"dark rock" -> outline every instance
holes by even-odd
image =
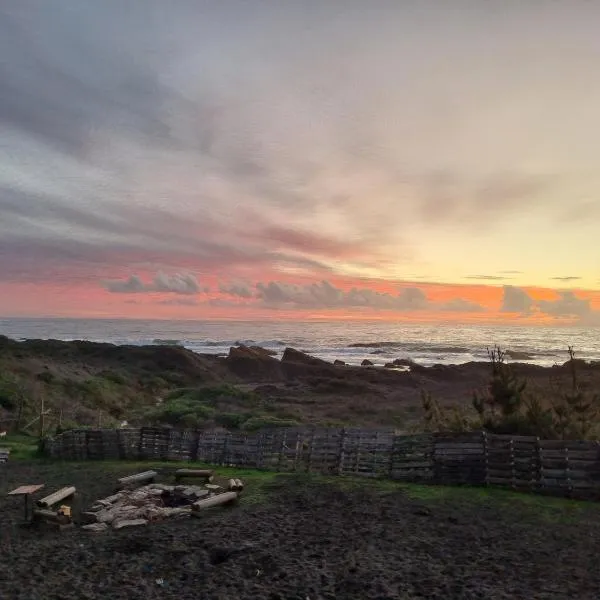
[[[365,359],[361,362],[361,366],[373,366],[374,363],[367,359]]]
[[[338,359],[336,359],[333,364],[339,366],[344,366],[347,364],[343,361]]]
[[[401,359],[396,359],[393,361],[393,365],[398,366],[407,367],[411,367],[415,365],[416,363],[410,359],[403,358]]]
[[[243,378],[250,380],[277,380],[283,377],[280,361],[259,350],[243,346],[231,346],[229,354],[226,360],[228,366],[233,373]]]
[[[260,346],[253,345],[248,347],[251,350],[259,354],[274,357],[272,356],[277,356],[277,352],[276,351],[267,349]]]
[[[331,366],[331,364],[326,361],[311,356],[305,353],[300,351],[289,347],[285,349],[282,357],[281,362],[288,362],[297,363],[305,365],[320,366]]]

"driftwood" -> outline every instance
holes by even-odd
[[[213,480],[213,471],[206,469],[191,469],[183,468],[175,470],[175,480],[178,481],[182,478],[191,477],[202,478],[209,482]]]
[[[92,524],[85,525],[80,528],[83,530],[88,531],[90,532],[97,533],[105,531],[108,529],[108,525],[105,523],[90,523]]]
[[[158,475],[156,471],[151,471],[151,470],[124,477],[118,479],[118,481],[121,486],[125,486],[136,485],[142,483],[150,482],[154,480],[157,475]]]
[[[50,510],[42,509],[34,509],[33,514],[34,520],[43,520],[48,522],[55,523],[61,525],[65,525],[70,523],[71,519],[67,516]]]
[[[72,496],[75,492],[76,488],[72,486],[68,487],[65,487],[41,499],[36,502],[37,506],[44,508],[48,508],[61,501]]]
[[[241,480],[239,479],[235,479],[231,478],[233,479],[229,479],[228,486],[228,490],[231,491],[235,491],[239,492],[243,491],[244,486]]]
[[[200,500],[192,504],[192,515],[204,509],[210,508],[216,506],[226,504],[235,501],[238,497],[237,492],[231,491],[226,492],[212,496],[206,499]]]
[[[145,525],[148,523],[148,519],[132,519],[128,520],[122,520],[117,522],[113,524],[113,529],[120,529],[126,527]]]

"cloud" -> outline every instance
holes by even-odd
[[[556,277],[552,277],[551,279],[564,282],[569,282],[579,280],[583,279],[582,278],[578,276],[558,276]]]
[[[571,291],[559,291],[559,298],[555,300],[542,300],[536,301],[526,292],[519,288],[511,286],[505,286],[501,311],[505,312],[520,313],[527,316],[534,310],[546,315],[561,318],[576,318],[579,324],[592,326],[600,323],[600,311],[593,310],[590,299],[581,298]]]
[[[500,281],[505,280],[510,278],[494,275],[472,275],[470,276],[466,276],[466,279],[483,280],[496,281]]]
[[[251,298],[254,296],[253,292],[248,285],[241,283],[232,283],[228,284],[220,283],[219,286],[219,291],[224,294],[241,298]]]
[[[479,304],[460,298],[455,298],[448,302],[441,305],[440,310],[451,312],[484,312],[485,308]]]
[[[326,281],[312,284],[300,285],[272,281],[266,283],[260,282],[256,284],[256,296],[264,306],[273,307],[284,307],[323,309],[367,309],[405,312],[416,311],[479,312],[485,310],[480,305],[458,297],[446,303],[435,303],[430,301],[424,291],[417,287],[406,287],[397,294],[380,292],[367,288],[352,288],[348,290],[343,290]]]
[[[199,305],[199,301],[194,298],[175,298],[173,299],[162,300],[157,303],[164,305],[177,306],[195,306]]]
[[[419,253],[414,247],[428,242],[425,234],[419,242],[408,242],[412,230],[433,236],[448,225],[469,232],[491,229],[520,210],[525,201],[530,208],[557,179],[553,174],[528,173],[499,161],[483,171],[470,168],[469,122],[475,123],[472,106],[489,105],[477,98],[477,69],[472,82],[458,76],[423,78],[412,87],[415,72],[431,72],[443,50],[429,52],[430,44],[441,44],[462,65],[460,51],[446,36],[412,36],[414,13],[401,17],[403,8],[378,7],[372,20],[334,3],[315,3],[308,12],[290,3],[276,10],[235,0],[215,4],[179,0],[167,11],[159,0],[131,1],[125,11],[117,0],[68,2],[21,0],[3,5],[0,16],[0,125],[11,152],[3,162],[0,196],[0,280],[76,280],[105,278],[118,265],[130,272],[143,269],[228,270],[306,268],[325,278],[333,270],[370,267],[390,270]],[[443,167],[462,152],[469,163]],[[392,22],[405,24],[408,35],[399,35]],[[400,42],[415,51],[397,50]],[[135,280],[120,283],[135,288]]]
[[[124,293],[128,294],[135,293],[153,292],[164,293],[171,293],[183,295],[192,295],[201,293],[203,291],[194,275],[189,273],[177,273],[170,275],[160,272],[156,276],[151,283],[144,283],[138,275],[131,275],[127,280],[117,280],[107,281],[103,284],[107,290],[112,293]]]
[[[589,300],[578,298],[572,291],[564,291],[560,293],[560,298],[554,301],[540,301],[539,306],[540,310],[549,315],[557,316],[580,317],[580,318],[587,317],[592,314],[592,308]]]
[[[368,308],[405,311],[418,310],[425,310],[429,304],[424,292],[418,288],[411,287],[406,288],[396,295],[378,292],[367,288],[353,288],[347,291],[337,288],[327,281],[305,285],[297,285],[272,281],[267,283],[260,282],[256,284],[257,296],[265,305],[285,305],[312,308]]]
[[[534,305],[533,299],[523,290],[517,287],[505,285],[503,289],[503,296],[501,308],[501,312],[520,313],[529,313]]]

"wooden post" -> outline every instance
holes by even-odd
[[[283,460],[283,456],[285,448],[286,448],[287,436],[287,431],[288,430],[284,429],[283,434],[281,438],[281,442],[279,454],[277,467],[277,471],[280,473]]]
[[[43,391],[41,392],[40,393],[40,406],[41,404],[40,413],[40,419],[39,417],[40,428],[39,439],[43,438],[44,433],[45,421],[44,423],[45,410],[44,403],[45,405],[45,400]]]
[[[313,449],[315,437],[315,428],[313,427],[311,432],[311,436],[310,441],[308,452],[306,468],[306,472],[309,473],[311,472],[312,461]]]
[[[571,497],[573,489],[570,471],[569,456],[569,451],[567,446],[565,442],[563,441],[564,446],[565,464],[566,482],[568,487],[567,491],[567,495]]]
[[[340,436],[340,442],[338,458],[337,472],[340,476],[343,472],[344,461],[345,447],[346,429],[345,427],[341,429]]]
[[[510,458],[511,476],[512,484],[511,486],[513,489],[516,488],[516,475],[515,471],[514,450],[514,441],[511,436],[511,438],[509,443],[510,453]]]
[[[484,478],[484,485],[488,486],[489,485],[488,481],[489,477],[488,456],[488,443],[487,432],[484,430],[482,430],[482,440],[484,459],[484,467],[485,471]]]
[[[190,456],[190,460],[195,461],[199,461],[199,455],[200,438],[201,434],[199,429],[194,430],[194,436],[191,449]]]
[[[398,437],[395,433],[392,439],[392,444],[390,450],[389,460],[388,467],[388,479],[394,479],[393,476],[394,461],[396,449],[396,444]]]
[[[534,490],[539,491],[541,485],[542,475],[541,467],[542,463],[541,458],[541,453],[540,440],[539,436],[536,436],[536,461],[534,477],[535,483]]]
[[[293,471],[297,473],[298,467],[298,463],[300,454],[302,449],[301,440],[301,434],[299,430],[296,435],[295,449],[294,462],[294,466]]]

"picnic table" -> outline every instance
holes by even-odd
[[[30,522],[30,512],[29,510],[30,504],[29,500],[31,495],[44,488],[44,484],[32,484],[28,485],[23,485],[13,490],[8,493],[9,496],[24,496],[24,517],[26,522]]]
[[[10,453],[10,449],[8,448],[0,448],[0,463],[5,463],[8,461]]]

